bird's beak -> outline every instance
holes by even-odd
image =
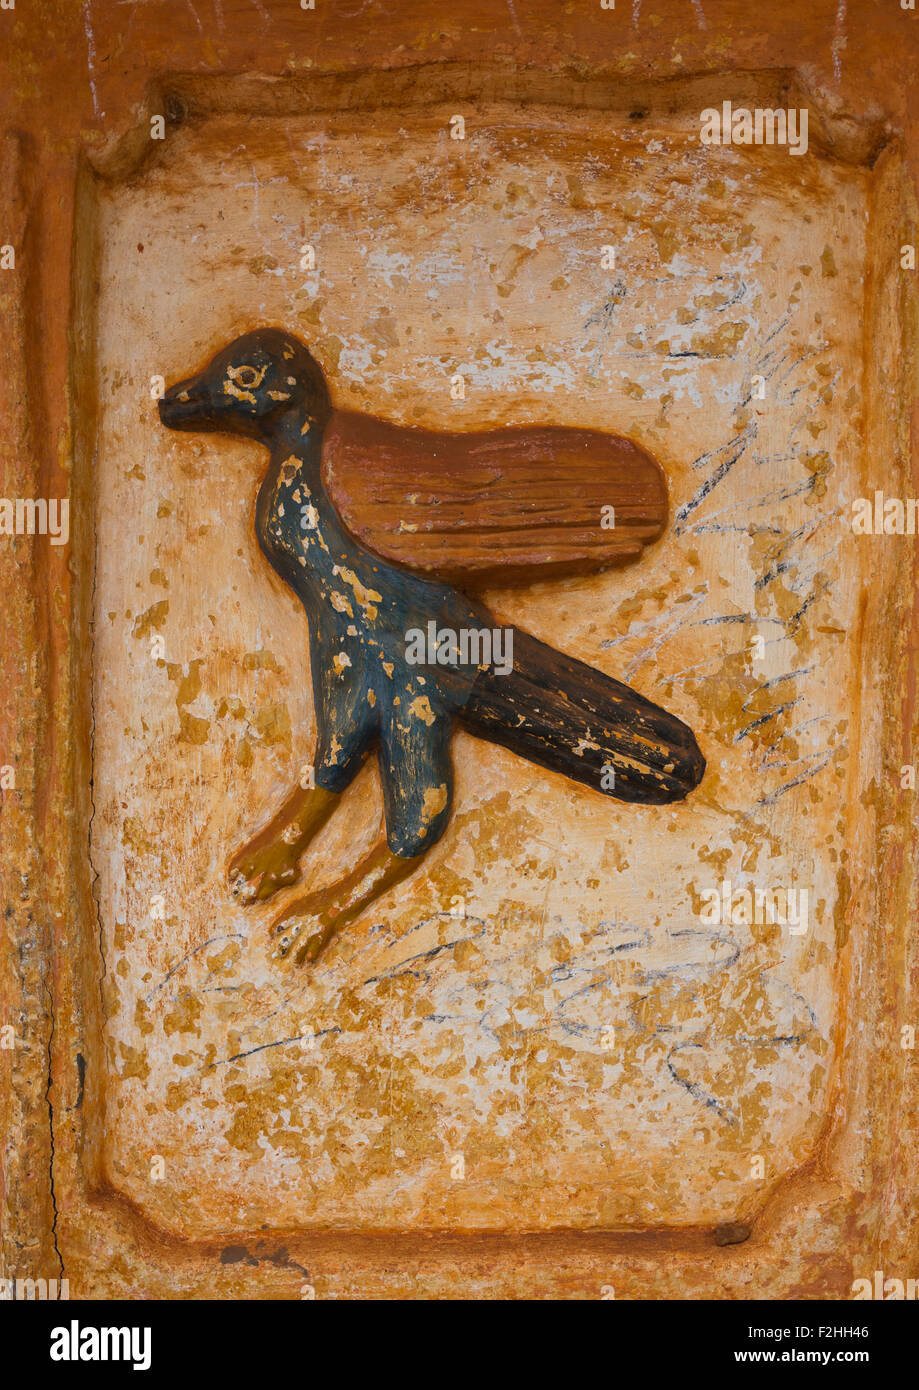
[[[160,419],[164,426],[177,430],[199,431],[218,428],[213,419],[213,409],[210,394],[199,375],[180,382],[168,389],[158,403]]]

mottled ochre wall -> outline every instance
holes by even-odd
[[[306,12],[287,4],[56,3],[4,13],[3,165],[19,271],[1,279],[4,496],[72,496],[71,546],[19,540],[5,550],[0,732],[18,787],[3,794],[4,943],[0,1003],[20,1042],[1,1054],[6,1270],[69,1278],[75,1296],[298,1296],[305,1274],[323,1296],[599,1296],[836,1296],[876,1263],[914,1273],[916,1067],[897,1039],[916,1012],[914,806],[896,780],[914,738],[914,551],[908,543],[856,547],[840,519],[851,496],[877,486],[912,495],[915,295],[895,252],[914,232],[917,18],[886,2],[750,8],[737,0],[598,6],[401,3]],[[407,423],[458,425],[444,377],[467,370],[463,425],[539,421],[623,429],[666,464],[677,526],[631,571],[488,596],[496,611],[662,701],[697,728],[710,768],[698,799],[662,813],[615,806],[461,737],[456,821],[424,870],[350,933],[312,978],[283,985],[265,959],[263,925],[228,902],[222,859],[308,758],[311,725],[304,620],[256,553],[248,513],[261,459],[255,447],[168,437],[156,425],[148,378],[183,374],[222,340],[264,318],[283,322],[314,346],[340,402]],[[703,159],[683,77],[712,72],[719,100],[762,70],[794,69],[825,126],[807,158],[728,150]],[[795,940],[761,928],[704,929],[699,890],[740,875],[811,886],[811,934]],[[462,151],[472,185],[446,140],[453,77],[430,73],[427,110],[394,96],[385,69],[456,61],[488,97]],[[316,852],[329,876],[372,831],[377,795],[366,774],[354,826],[331,827]],[[736,624],[706,620],[754,612],[768,647],[754,669]],[[370,72],[330,93],[326,115],[309,108],[314,73]],[[737,405],[738,381],[772,368],[770,408]],[[607,239],[622,247],[620,298],[592,258]],[[274,1044],[307,1026],[334,1029],[309,1052]],[[753,1230],[745,1243],[723,1247],[713,1231],[727,1221]],[[149,113],[170,117],[163,149],[149,152]],[[317,277],[296,270],[301,237],[318,248]],[[356,1232],[393,1224],[409,1232],[380,1245]],[[786,712],[783,686],[755,687],[802,669]],[[332,115],[352,91],[372,117]],[[450,1181],[448,1154],[464,1152],[468,1180]],[[440,954],[407,972],[410,942]],[[166,1157],[166,1180],[148,1182],[150,1153]],[[604,1022],[617,1028],[613,1054],[597,1045]],[[165,921],[149,916],[152,893],[165,893]],[[505,1226],[557,1233],[502,1237]],[[446,1235],[414,1244],[416,1226]]]
[[[757,1210],[766,1192],[810,1155],[824,1124],[833,1044],[847,825],[839,805],[858,743],[857,559],[845,499],[859,492],[860,344],[865,173],[827,161],[733,152],[714,165],[685,120],[651,124],[502,104],[470,110],[465,143],[449,139],[450,106],[341,117],[212,120],[176,134],[150,174],[100,196],[98,578],[95,596],[95,805],[93,844],[107,972],[106,1175],[151,1217],[182,1234],[210,1235],[234,1222],[254,1226],[714,1225]],[[262,321],[293,327],[320,357],[337,403],[437,429],[540,422],[625,431],[665,463],[673,503],[668,538],[629,569],[490,595],[496,612],[657,699],[691,723],[710,761],[704,787],[677,808],[618,805],[466,736],[456,740],[458,795],[450,831],[410,881],[364,917],[310,973],[284,972],[267,956],[276,900],[254,913],[231,902],[223,883],[227,855],[296,781],[314,740],[305,616],[259,555],[251,508],[266,456],[258,446],[164,432],[147,385],[153,371],[173,380],[237,333]],[[807,892],[809,928],[705,923],[701,893],[723,881]],[[308,856],[315,882],[342,876],[380,814],[375,770]],[[304,238],[315,248],[317,271],[299,269]],[[754,372],[769,384],[766,401],[749,400]],[[602,269],[600,247],[617,246],[617,270]],[[150,1181],[152,1154],[165,1158],[166,1180]],[[465,376],[466,400],[450,400],[454,372]]]

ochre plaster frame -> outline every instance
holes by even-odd
[[[18,1084],[6,1118],[27,1137],[6,1171],[6,1201],[16,1213],[18,1246],[34,1250],[32,1265],[12,1272],[71,1278],[72,1297],[300,1297],[301,1285],[315,1286],[317,1297],[599,1296],[602,1286],[615,1286],[617,1297],[846,1297],[853,1277],[876,1268],[915,1270],[915,1152],[919,1125],[918,1071],[899,1045],[900,1026],[917,1020],[917,898],[912,797],[903,797],[894,774],[916,744],[913,555],[907,541],[886,548],[866,584],[861,643],[865,699],[860,712],[864,751],[847,793],[852,804],[869,805],[874,829],[854,847],[858,860],[840,944],[839,1024],[847,1030],[835,1078],[835,1102],[817,1156],[770,1195],[743,1244],[722,1245],[711,1230],[371,1236],[295,1231],[272,1234],[243,1257],[238,1233],[227,1231],[219,1241],[198,1245],[171,1242],[100,1182],[102,1054],[99,1028],[104,971],[86,840],[93,811],[89,638],[94,542],[94,180],[131,178],[149,155],[149,113],[163,111],[173,123],[224,111],[264,113],[406,105],[477,95],[626,111],[635,120],[653,119],[654,110],[697,112],[719,102],[726,78],[718,74],[646,84],[449,63],[391,72],[310,75],[308,79],[175,76],[151,89],[138,121],[102,155],[85,156],[77,178],[74,207],[69,405],[74,463],[71,478],[71,590],[55,552],[17,550],[14,590],[8,596],[2,699],[10,726],[17,729],[21,792],[2,806],[6,846],[20,846],[8,876],[4,993],[8,1015],[46,1021],[12,1063]],[[871,460],[890,460],[885,486],[909,494],[909,414],[915,379],[916,293],[899,271],[899,247],[914,213],[898,146],[878,126],[814,117],[814,102],[802,96],[789,72],[732,73],[731,88],[736,105],[810,105],[814,145],[852,163],[873,167],[864,337],[868,414],[865,493],[881,483]],[[47,496],[50,463],[41,433],[43,349],[37,327],[59,288],[45,279],[40,255],[24,256],[25,270],[10,291],[2,286],[13,374],[4,380],[10,470],[4,495]],[[26,248],[40,244],[47,201],[29,157],[28,141],[10,135],[3,146],[20,225],[14,230]]]

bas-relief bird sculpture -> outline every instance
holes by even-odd
[[[384,801],[385,835],[340,883],[291,902],[273,924],[277,958],[313,963],[334,935],[414,870],[447,829],[452,803],[451,736],[455,725],[619,801],[661,804],[683,799],[699,783],[706,765],[690,727],[628,686],[498,620],[463,589],[597,570],[638,553],[662,531],[668,504],[661,467],[630,440],[596,431],[533,427],[441,434],[334,409],[322,370],[304,345],[283,330],[265,328],[240,336],[215,355],[201,372],[171,387],[159,402],[161,422],[174,430],[220,432],[256,439],[270,449],[270,464],[257,493],[254,529],[267,560],[303,603],[308,619],[317,738],[312,787],[297,786],[271,821],[229,861],[230,887],[247,902],[261,902],[298,881],[303,852],[334,811],[370,750],[376,747]],[[417,665],[407,658],[409,633],[505,632],[512,663],[467,659],[455,648]],[[601,528],[602,507],[615,507],[615,529]]]

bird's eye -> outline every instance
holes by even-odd
[[[253,365],[242,365],[237,367],[229,366],[227,370],[229,379],[242,389],[251,389],[259,386],[264,378],[267,368],[256,369]]]

